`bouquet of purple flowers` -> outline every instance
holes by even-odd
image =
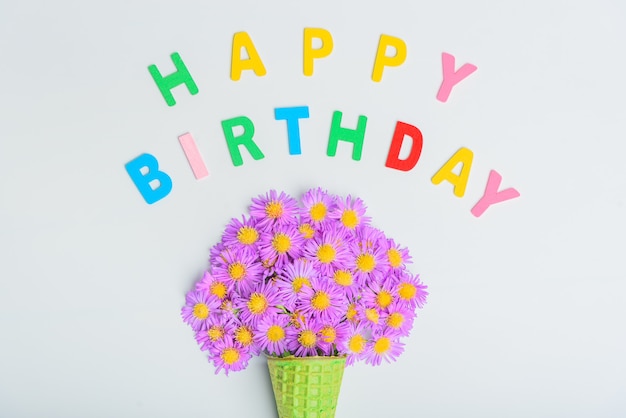
[[[340,198],[318,188],[307,191],[302,197],[301,205],[289,195],[272,191],[251,201],[250,216],[231,220],[224,232],[221,241],[210,250],[210,269],[187,295],[181,316],[193,329],[200,348],[207,351],[218,372],[223,369],[227,373],[244,369],[252,355],[289,356],[347,356],[346,365],[361,360],[373,365],[396,359],[405,349],[401,339],[409,335],[418,308],[422,308],[428,294],[418,275],[411,274],[405,266],[412,261],[408,249],[400,246],[378,229],[371,226],[363,200],[354,197]]]

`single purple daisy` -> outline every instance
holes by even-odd
[[[350,326],[346,321],[341,322],[335,321],[336,322],[323,323],[319,332],[319,341],[318,343],[321,351],[325,356],[335,355],[336,347],[345,344],[345,341],[350,331]]]
[[[210,350],[210,360],[212,360],[216,368],[216,375],[223,369],[226,375],[231,371],[239,371],[245,369],[251,356],[250,352],[246,348],[229,338],[228,338],[217,341]]]
[[[408,305],[413,309],[418,308],[422,308],[426,302],[426,299],[428,295],[427,286],[420,281],[419,274],[414,276],[408,272],[404,272],[401,276],[395,290],[398,296],[399,302]]]
[[[389,331],[389,335],[393,335],[401,337],[408,336],[413,326],[414,320],[416,316],[415,312],[410,307],[400,303],[394,303],[383,316],[380,321],[381,326]]]
[[[371,307],[375,308],[380,312],[384,312],[397,300],[397,294],[394,290],[394,286],[388,282],[384,281],[372,280],[369,285],[362,290],[362,304],[367,307]]]
[[[262,279],[263,270],[261,264],[258,262],[255,254],[249,251],[242,249],[235,251],[227,249],[220,254],[221,264],[213,266],[213,274],[216,279],[222,281],[227,284],[229,288],[242,295],[248,295]]]
[[[369,246],[366,241],[354,241],[350,246],[351,256],[351,261],[350,267],[354,273],[355,278],[360,286],[368,285],[374,278],[374,276],[384,274],[387,268],[386,256],[383,248],[379,245]]]
[[[260,349],[254,340],[255,332],[251,326],[242,323],[237,320],[235,322],[234,341],[241,346],[248,352],[252,354],[257,355],[260,353]]]
[[[366,328],[359,324],[360,325],[350,325],[345,339],[338,345],[338,349],[341,354],[347,355],[346,365],[351,365],[360,360],[361,360],[365,352],[367,344],[367,332]]]
[[[344,268],[332,271],[328,276],[337,286],[341,288],[348,298],[353,299],[358,298],[360,290],[356,283],[354,276],[352,272],[349,268]]]
[[[181,312],[182,319],[187,323],[196,331],[207,329],[207,325],[210,320],[211,315],[215,315],[220,305],[220,300],[213,295],[210,295],[203,291],[189,291],[186,296],[186,303]]]
[[[412,263],[412,257],[410,256],[408,248],[404,247],[400,247],[400,245],[395,243],[394,239],[387,239],[385,248],[389,267],[394,270],[401,270],[406,268],[406,264]]]
[[[231,248],[236,248],[241,247],[250,249],[256,251],[257,243],[260,237],[260,232],[256,225],[256,221],[252,218],[246,219],[246,217],[242,215],[242,222],[235,218],[233,218],[227,226],[223,235],[222,241],[225,246]]]
[[[254,338],[256,345],[262,350],[271,355],[280,356],[286,351],[287,335],[287,330],[289,322],[289,316],[286,314],[278,314],[274,315],[270,315],[259,322]]]
[[[400,342],[398,338],[391,333],[385,331],[380,333],[374,333],[371,339],[367,344],[364,354],[365,363],[370,364],[375,366],[380,365],[383,359],[389,363],[396,360],[401,355],[404,350],[404,344]]]
[[[348,268],[350,257],[346,240],[345,232],[340,229],[332,228],[324,231],[318,237],[308,241],[304,247],[304,253],[305,257],[313,262],[322,275],[328,276],[335,270]]]
[[[257,285],[253,291],[247,296],[237,298],[234,302],[235,309],[239,311],[239,318],[242,323],[248,325],[253,329],[256,329],[257,323],[267,317],[281,312],[277,306],[279,299],[276,287],[270,283],[266,283],[261,285]]]
[[[313,226],[309,223],[300,223],[298,226],[298,230],[302,236],[305,242],[309,241],[315,237],[319,234],[319,231],[313,228]]]
[[[201,350],[209,350],[214,343],[225,338],[233,338],[234,334],[235,326],[231,318],[224,315],[214,315],[207,323],[207,330],[200,330],[196,332],[196,341],[201,346]]]
[[[336,286],[332,282],[318,278],[314,278],[311,282],[311,286],[302,288],[300,294],[300,299],[295,308],[300,311],[304,316],[325,322],[331,322],[340,318],[345,311],[347,303],[347,300],[344,293],[342,293],[340,288]]]
[[[208,271],[205,271],[203,277],[196,285],[196,291],[203,291],[207,293],[215,296],[221,300],[223,300],[227,297],[228,293],[228,286],[226,282],[215,279]]]
[[[303,259],[298,259],[291,263],[286,265],[279,278],[276,282],[279,299],[288,310],[293,310],[303,287],[310,287],[313,279],[318,277],[318,271],[314,269],[313,264],[307,260]]]
[[[342,227],[353,232],[358,226],[369,224],[371,218],[364,215],[366,212],[366,207],[360,198],[353,198],[349,195],[345,200],[338,198],[336,200],[336,206],[331,212],[329,216],[334,219],[338,220]]]
[[[250,214],[257,222],[257,227],[261,230],[265,230],[269,227],[284,225],[292,225],[297,224],[297,215],[299,210],[297,201],[282,191],[280,195],[274,190],[270,190],[265,196],[261,196],[252,199],[252,204],[250,207]]]
[[[302,221],[311,224],[312,227],[318,230],[322,229],[329,219],[329,215],[335,206],[334,197],[330,195],[325,191],[320,188],[311,189],[304,194],[301,199],[303,206],[301,213],[301,217]]]
[[[299,327],[291,326],[287,328],[287,349],[297,357],[314,356],[318,355],[319,342],[320,340],[318,336],[321,327],[317,321],[312,320],[302,322]]]
[[[264,232],[261,237],[259,244],[259,254],[262,260],[277,269],[281,269],[291,260],[299,257],[302,252],[302,246],[304,239],[295,226],[280,226],[269,232]]]

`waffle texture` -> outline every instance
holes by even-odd
[[[280,418],[334,418],[346,359],[345,357],[320,357],[288,357],[284,358],[268,357],[267,360],[278,412]]]

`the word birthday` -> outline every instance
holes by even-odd
[[[172,191],[172,178],[159,168],[158,159],[151,154],[144,153],[127,163],[125,169],[146,202],[152,204],[166,197]],[[398,120],[394,131],[385,164],[388,168],[404,171],[412,170],[419,160],[423,145],[423,133],[415,126]],[[239,116],[230,119],[222,120],[221,124],[230,157],[234,166],[243,166],[242,147],[246,150],[255,161],[266,157],[254,141],[254,123],[247,116]],[[230,78],[234,81],[239,81],[243,71],[252,71],[258,78],[267,74],[266,68],[250,36],[245,32],[238,32],[233,37]],[[361,158],[368,117],[360,115],[355,129],[342,126],[342,111],[334,111],[331,122],[327,151],[328,157],[334,157],[340,142],[352,144],[352,159],[358,162]],[[433,184],[438,185],[445,180],[453,185],[453,194],[458,197],[464,196],[473,160],[473,151],[463,146],[430,178]],[[155,65],[149,65],[148,70],[168,106],[177,105],[171,90],[183,84],[192,96],[200,92],[190,72],[178,53],[174,52],[170,55],[176,71],[164,77]],[[401,66],[406,58],[406,44],[402,39],[384,34],[380,36],[371,78],[375,82],[381,82],[385,68]],[[311,77],[314,73],[314,61],[330,55],[333,49],[333,38],[329,31],[319,28],[304,28],[303,74]],[[286,122],[289,155],[301,155],[301,146],[299,120],[309,118],[309,106],[275,107],[275,120]],[[496,170],[490,170],[484,194],[470,211],[474,216],[479,217],[492,205],[518,197],[520,192],[513,188],[499,190],[502,178]],[[436,97],[441,102],[447,101],[454,86],[470,75],[478,68],[469,62],[455,70],[455,56],[444,52],[442,56],[442,81]],[[192,135],[187,132],[177,138],[196,179],[206,178],[209,173]],[[401,151],[407,138],[411,141],[408,156],[400,158]]]

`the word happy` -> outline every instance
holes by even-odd
[[[126,164],[126,171],[146,202],[152,204],[164,198],[171,192],[173,185],[171,177],[159,168],[158,160],[153,154],[143,153]],[[388,168],[403,171],[412,170],[420,159],[424,139],[419,128],[409,123],[397,121],[385,163]],[[255,127],[252,120],[244,115],[220,121],[233,166],[244,165],[243,149],[247,152],[254,161],[266,157],[254,140]],[[361,158],[368,118],[364,115],[359,115],[356,128],[342,126],[343,113],[337,110],[332,114],[327,150],[328,157],[335,157],[339,145],[352,147],[352,159],[358,162]],[[244,71],[249,71],[259,78],[267,74],[263,60],[247,32],[238,32],[233,36],[230,79],[237,82]],[[184,85],[190,95],[196,95],[200,90],[178,52],[170,55],[176,71],[164,76],[155,65],[149,65],[148,70],[167,105],[172,106],[177,105],[172,90],[176,87]],[[453,185],[453,194],[458,197],[464,196],[472,165],[473,153],[469,148],[462,147],[430,178],[434,186],[446,181]],[[402,66],[406,58],[407,47],[403,39],[383,34],[379,40],[371,77],[372,82],[381,82],[386,68]],[[333,50],[333,38],[329,31],[319,28],[305,28],[303,47],[303,74],[308,77],[313,76],[315,61],[329,56]],[[299,120],[309,118],[309,106],[276,107],[274,111],[275,120],[286,123],[289,155],[301,155],[301,146]],[[455,70],[455,56],[444,52],[442,56],[442,81],[436,97],[441,102],[447,101],[454,87],[478,68],[467,62]],[[518,197],[520,192],[513,188],[499,190],[502,178],[497,171],[491,170],[487,180],[484,194],[470,211],[474,216],[479,217],[492,205]],[[206,178],[209,173],[192,135],[187,132],[177,138],[196,179]],[[411,140],[408,156],[400,158],[401,151],[406,140]]]

